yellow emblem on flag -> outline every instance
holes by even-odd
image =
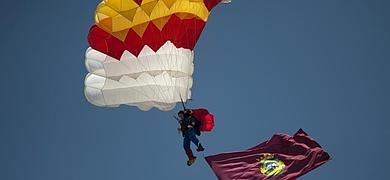
[[[264,156],[257,160],[259,161],[258,165],[260,173],[268,177],[274,176],[278,175],[282,173],[285,167],[285,164],[281,161],[276,158],[275,155],[269,154],[265,154]]]

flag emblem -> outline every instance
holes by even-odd
[[[258,165],[260,173],[268,177],[274,176],[278,175],[282,173],[285,167],[285,164],[281,161],[276,158],[275,155],[269,154],[265,154],[264,156],[257,160],[259,161]]]

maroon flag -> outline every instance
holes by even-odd
[[[311,138],[301,129],[293,136],[285,134],[275,134],[271,139],[245,151],[225,153],[206,157],[206,160],[215,173],[219,180],[261,180],[265,179],[270,180],[289,180],[296,179],[325,163],[330,159],[328,153],[323,150],[320,145]]]

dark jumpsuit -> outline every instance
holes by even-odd
[[[190,147],[190,143],[193,142],[197,147],[199,143],[198,137],[197,139],[196,135],[196,131],[194,127],[196,123],[197,120],[192,116],[187,116],[189,117],[186,117],[180,122],[183,134],[184,139],[183,140],[183,147],[187,152],[187,150],[191,150]],[[187,127],[190,126],[192,127]]]

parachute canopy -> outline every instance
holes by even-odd
[[[86,67],[89,72],[85,79],[85,95],[88,101],[96,106],[115,107],[124,104],[137,107],[145,111],[155,107],[163,111],[170,111],[182,97],[184,102],[191,98],[191,90],[193,82],[192,77],[194,66],[193,62],[194,56],[193,49],[207,21],[212,8],[222,2],[229,2],[218,0],[105,0],[98,5],[95,16],[96,23],[91,27],[88,37],[89,47],[86,52]]]

